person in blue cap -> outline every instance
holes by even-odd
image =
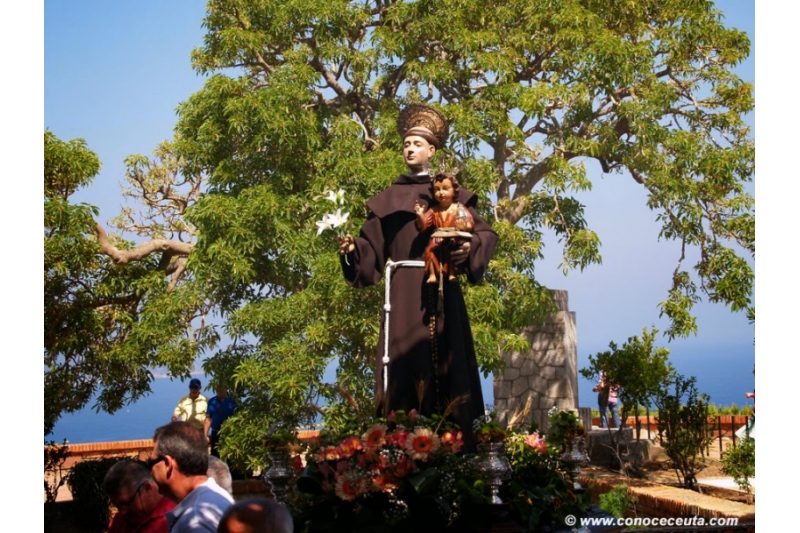
[[[189,381],[189,394],[181,398],[176,407],[172,416],[173,423],[181,419],[201,431],[203,430],[208,408],[208,401],[206,397],[201,394],[201,380],[194,378]]]

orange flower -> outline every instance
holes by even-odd
[[[429,455],[437,450],[440,446],[440,440],[432,431],[426,428],[416,428],[413,433],[408,436],[405,447],[407,453],[412,459],[426,461]]]
[[[386,442],[386,434],[388,427],[384,424],[376,424],[366,431],[362,437],[364,446],[368,449],[375,449],[383,446]]]
[[[314,462],[321,463],[328,460],[336,460],[340,458],[339,453],[337,448],[333,446],[327,446],[323,447],[315,454],[313,456]]]
[[[338,448],[339,455],[343,458],[350,458],[355,452],[364,449],[359,438],[354,436],[345,438],[339,445]]]
[[[441,438],[441,442],[442,446],[450,446],[452,453],[458,453],[463,446],[463,433],[456,429],[452,429],[442,434]]]

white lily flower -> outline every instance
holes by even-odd
[[[321,220],[316,222],[318,229],[317,235],[319,236],[325,229],[332,228],[330,217],[332,216],[329,214],[325,214]]]
[[[342,214],[341,209],[337,209],[336,214],[329,214],[327,219],[330,224],[331,228],[336,228],[341,226],[345,224],[349,216],[349,213]]]
[[[327,194],[326,199],[332,202],[337,203],[338,203],[338,198],[337,194],[333,191],[328,191]]]

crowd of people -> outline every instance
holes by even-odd
[[[176,533],[199,532],[244,533],[293,533],[292,516],[284,506],[270,499],[253,498],[234,503],[230,470],[221,459],[208,454],[208,437],[189,421],[176,421],[156,429],[154,436],[154,445],[145,463],[123,459],[110,468],[104,480],[104,489],[117,511],[109,526],[109,533]]]
[[[153,439],[154,445],[145,463],[124,459],[111,466],[104,480],[104,490],[117,511],[109,525],[109,533],[178,533],[201,532],[244,533],[291,533],[293,529],[292,516],[286,508],[273,500],[253,498],[235,503],[232,496],[233,484],[230,468],[219,456],[217,447],[221,426],[234,412],[236,404],[223,388],[217,388],[216,395],[209,400],[201,392],[201,381],[195,377],[189,384],[189,394],[180,399],[173,413],[171,423],[156,429]]]

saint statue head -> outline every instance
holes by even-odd
[[[446,143],[448,136],[449,124],[440,113],[433,108],[422,104],[413,104],[404,108],[399,114],[397,128],[403,139],[403,153],[404,161],[412,172],[417,173],[427,172],[429,168],[429,163],[438,148],[442,148]]]

